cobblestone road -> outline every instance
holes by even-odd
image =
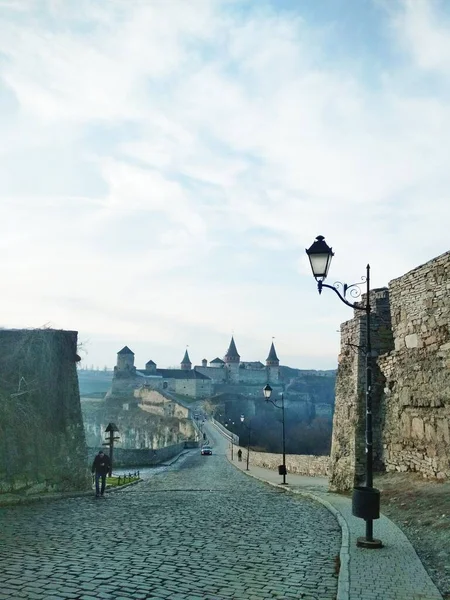
[[[322,506],[304,499],[298,499],[250,478],[235,469],[219,454],[203,457],[195,449],[172,466],[136,486],[109,494],[105,500],[85,497],[0,509],[0,599],[60,600],[137,599],[183,600],[220,599],[260,600],[274,598],[329,600],[336,598],[337,579],[334,573],[335,558],[340,551],[340,530],[333,516]]]

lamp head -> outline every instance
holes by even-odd
[[[319,235],[314,242],[306,252],[309,258],[313,275],[318,282],[324,281],[327,276],[331,261],[334,254],[332,250],[327,244],[323,236]]]
[[[272,389],[270,385],[268,383],[263,389],[263,393],[266,400],[267,400],[271,397],[272,391]]]
[[[243,423],[245,418],[244,415],[241,415],[240,417],[240,421]]]

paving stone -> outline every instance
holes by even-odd
[[[334,516],[322,506],[307,499],[303,501],[249,478],[229,465],[224,456],[215,453],[207,462],[196,450],[170,468],[154,470],[146,480],[137,486],[109,494],[106,502],[99,503],[88,497],[2,509],[0,516],[2,543],[0,550],[0,593],[9,600],[19,600],[18,590],[27,588],[31,600],[69,600],[70,594],[79,600],[263,600],[267,598],[294,598],[299,589],[311,596],[320,585],[321,600],[335,600],[338,580],[334,577],[334,558],[340,551],[340,530]]]

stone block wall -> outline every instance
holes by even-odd
[[[393,333],[395,349],[378,360],[386,381],[385,387],[383,440],[384,459],[387,471],[417,471],[428,477],[447,478],[450,474],[450,251],[389,283]]]
[[[113,474],[115,468],[134,468],[148,466],[155,466],[180,454],[185,448],[185,442],[180,443],[156,449],[132,449],[114,448],[113,463]],[[98,450],[97,448],[89,448],[88,465],[90,467]],[[194,447],[199,443],[190,442],[190,447]],[[104,453],[109,454],[106,448]]]
[[[417,471],[428,477],[449,478],[450,471],[450,251],[388,283],[390,288],[371,291],[372,319],[371,324],[372,346],[372,374],[374,464],[375,470]],[[364,481],[365,463],[365,372],[364,364],[365,314],[355,313],[354,318],[341,326],[341,351],[336,383],[336,394],[331,457],[330,487],[334,490],[347,490]]]
[[[80,404],[76,366],[77,360],[77,332],[46,329],[38,330],[0,330],[0,493],[23,491],[27,493],[50,491],[66,491],[87,489],[89,481],[86,465],[86,448]]]
[[[349,490],[355,485],[363,483],[365,475],[365,444],[366,398],[365,394],[367,321],[366,312],[359,310],[355,310],[353,319],[341,324],[341,351],[339,356],[335,392],[335,405],[331,457],[330,490]],[[387,287],[370,291],[371,316],[370,320],[372,355],[370,360],[372,376],[373,449],[375,463],[380,469],[382,458],[381,429],[381,399],[384,386],[384,377],[378,366],[376,356],[393,348],[393,340],[391,332],[389,294]],[[365,304],[365,296],[363,295],[361,305]]]
[[[84,400],[81,404],[86,438],[88,446],[100,448],[105,440],[105,430],[109,422],[115,423],[119,430],[120,443],[117,444],[119,448],[128,449],[160,449],[190,439],[195,440],[197,435],[191,419],[182,419],[170,416],[148,412],[139,407],[126,411],[122,410],[121,405],[116,406],[106,401],[99,402]]]
[[[286,465],[288,473],[292,473],[311,476],[328,476],[330,469],[330,457],[326,456],[292,455],[286,455]],[[278,466],[282,464],[282,454],[269,453],[263,452],[257,452],[250,450],[249,461],[249,465],[277,470]],[[242,455],[242,460],[246,462],[247,454],[247,447],[241,447]],[[239,447],[234,447],[234,460],[238,460],[236,458]]]
[[[144,386],[134,390],[134,397],[139,400],[141,409],[156,414],[174,417],[180,419],[188,419],[190,411],[188,408],[168,398],[162,393]]]

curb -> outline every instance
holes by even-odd
[[[338,522],[341,530],[340,566],[338,578],[338,587],[336,600],[350,600],[349,596],[350,586],[350,557],[349,548],[350,536],[347,522],[343,516],[330,502],[311,492],[302,491],[297,489],[291,489],[281,484],[270,482],[240,468],[233,464],[227,456],[228,462],[236,469],[262,482],[282,490],[285,492],[298,495],[312,499],[320,503],[331,512]]]
[[[181,452],[170,462],[168,462],[160,463],[156,465],[153,466],[157,467],[169,467],[173,464],[180,458],[184,455],[189,453],[189,450],[185,450]]]

